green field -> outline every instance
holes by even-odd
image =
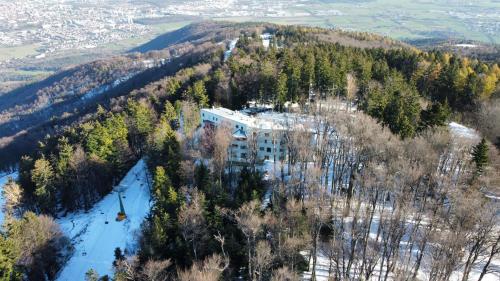
[[[22,58],[26,57],[27,56],[33,56],[38,54],[37,50],[36,52],[37,45],[21,45],[23,46],[7,47],[0,47],[0,61],[9,59]]]
[[[356,31],[370,32],[400,40],[431,39],[453,39],[500,44],[500,0],[477,0],[473,1],[453,0],[292,0],[279,0],[270,2],[266,0],[237,0],[233,7],[240,7],[253,4],[265,11],[270,7],[284,9],[285,16],[275,17],[271,16],[263,17],[246,16],[242,17],[226,17],[224,12],[217,12],[205,17],[186,16],[180,15],[154,19],[143,19],[141,23],[149,26],[151,30],[148,34],[128,39],[105,44],[94,49],[84,50],[64,50],[51,54],[44,59],[33,59],[38,53],[36,44],[14,47],[0,47],[0,61],[17,58],[23,60],[3,69],[2,74],[4,83],[21,80],[32,80],[47,75],[46,69],[54,70],[65,66],[78,64],[124,52],[145,43],[159,35],[182,27],[192,22],[204,20],[251,21],[271,22],[281,24],[290,24],[307,25]],[[34,71],[19,72],[20,66],[30,66]],[[169,2],[165,5],[177,5]],[[247,12],[252,13],[251,7]]]
[[[350,30],[371,32],[401,40],[406,40],[428,38],[449,38],[471,40],[500,44],[500,19],[498,15],[500,8],[500,1],[481,0],[475,1],[445,0],[374,0],[358,1],[312,0],[300,7],[289,8],[288,12],[306,12],[311,16],[287,17],[238,18],[218,17],[216,19],[235,21],[266,21],[284,24],[302,24],[326,27],[335,27]],[[321,15],[333,11],[338,11],[342,15]]]

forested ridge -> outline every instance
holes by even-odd
[[[347,44],[328,41],[333,34],[321,29],[301,27],[261,26],[257,24],[245,31],[242,24],[237,45],[229,59],[224,61],[225,46],[212,42],[198,46],[200,55],[192,64],[170,75],[162,76],[112,99],[61,132],[44,138],[35,153],[22,157],[19,163],[19,181],[9,183],[7,201],[13,217],[21,213],[33,220],[89,208],[111,190],[113,186],[140,157],[146,159],[153,181],[154,206],[143,226],[139,253],[128,258],[117,249],[114,280],[230,280],[240,276],[247,280],[298,280],[302,271],[310,271],[314,280],[318,252],[330,259],[330,277],[340,280],[372,278],[378,270],[381,279],[415,280],[422,277],[421,261],[430,257],[427,280],[448,280],[457,270],[465,280],[480,258],[493,259],[498,253],[496,205],[483,195],[485,191],[498,192],[499,153],[493,144],[500,145],[498,105],[500,70],[498,65],[439,52],[424,52],[388,41],[387,46],[371,43],[367,34],[350,35]],[[236,109],[244,108],[250,101],[273,104],[276,111],[290,111],[289,102],[296,103],[298,112],[315,117],[304,131],[286,131],[291,160],[280,165],[287,168],[287,175],[265,183],[255,166],[250,165],[238,173],[229,168],[227,157],[230,135],[222,129],[207,133],[199,128],[199,108],[215,105]],[[8,219],[1,246],[4,257],[0,269],[5,280],[18,280],[31,274],[41,274],[52,280],[63,261],[53,261],[41,270],[20,258],[27,253],[14,234],[22,220]],[[454,139],[444,126],[452,119],[459,119],[479,128],[485,137],[481,142]],[[302,137],[310,129],[325,137],[312,147]],[[269,49],[263,48],[259,32],[272,32],[273,36]],[[272,204],[263,208],[259,202],[268,188],[272,190]],[[68,245],[58,238],[50,250],[61,252]],[[374,218],[379,221],[375,240],[370,233]],[[98,274],[89,269],[88,280],[98,280]],[[352,46],[355,39],[360,40],[360,46]],[[403,240],[409,246],[400,251]],[[486,274],[490,267],[480,268]]]

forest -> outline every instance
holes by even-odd
[[[500,144],[500,66],[442,52],[424,52],[411,48],[364,48],[327,42],[321,29],[297,27],[278,27],[274,32],[270,48],[264,48],[257,32],[242,33],[230,58],[224,62],[223,47],[211,52],[199,62],[148,84],[97,108],[95,114],[40,142],[35,153],[20,158],[18,181],[10,181],[4,189],[6,221],[0,242],[0,272],[3,280],[54,280],[71,250],[71,245],[50,217],[81,209],[86,210],[106,194],[139,158],[146,159],[153,182],[153,207],[142,228],[138,252],[130,257],[117,248],[113,276],[100,276],[90,268],[86,280],[234,280],[299,280],[304,271],[315,281],[320,259],[328,261],[328,277],[335,280],[448,280],[457,275],[464,281],[475,271],[475,279],[482,280],[492,269],[491,263],[499,256],[498,205],[484,194],[498,191],[500,162],[498,151]],[[238,171],[229,168],[232,164],[227,161],[231,134],[226,130],[206,131],[199,127],[199,108],[218,105],[233,109],[243,109],[251,101],[274,105],[274,110],[291,112],[312,117],[301,129],[281,132],[287,141],[288,161],[277,163],[281,175],[266,181],[254,162]],[[450,120],[460,121],[478,129],[484,138],[473,141],[452,136],[446,126]],[[267,190],[271,190],[271,204],[263,206],[261,201]],[[319,136],[313,146],[304,137],[312,132]]]

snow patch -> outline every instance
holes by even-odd
[[[474,140],[479,140],[480,138],[479,134],[473,129],[467,127],[463,125],[459,124],[455,122],[450,122],[449,125],[450,130],[453,135],[467,139]]]
[[[237,38],[232,40],[231,39],[228,50],[224,52],[224,61],[227,61],[231,55],[239,39]]]
[[[471,44],[455,44],[456,47],[465,48],[477,48],[478,46],[479,45]]]
[[[65,234],[71,239],[76,251],[61,271],[57,280],[61,281],[84,280],[85,274],[91,268],[95,270],[101,275],[112,275],[113,271],[112,264],[114,260],[114,251],[117,246],[131,255],[137,250],[137,235],[140,231],[141,224],[149,212],[151,205],[151,200],[147,168],[144,160],[140,160],[127,174],[116,188],[87,212],[73,213],[57,220]],[[119,209],[118,191],[121,194],[127,218],[126,220],[119,222],[115,220]]]

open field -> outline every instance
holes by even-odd
[[[132,20],[129,26],[125,24],[121,29],[108,27],[106,35],[116,39],[95,39],[92,32],[83,32],[70,26],[62,29],[70,37],[60,36],[58,28],[45,30],[24,45],[9,45],[7,40],[0,48],[0,64],[3,68],[0,92],[11,89],[12,85],[33,82],[44,76],[39,71],[52,73],[69,66],[79,64],[128,51],[162,34],[180,28],[193,22],[205,20],[248,21],[258,21],[282,24],[297,24],[375,33],[403,41],[430,40],[478,41],[493,44],[500,44],[500,1],[490,0],[481,0],[466,2],[458,0],[350,0],[229,0],[221,1],[177,0],[170,1],[148,0],[124,4]],[[100,8],[96,21],[107,19],[107,7],[119,9],[121,4],[105,1],[102,7],[90,0],[90,8],[84,2],[74,1],[77,10],[66,17],[81,17],[85,11],[95,6]],[[3,31],[10,35],[9,39],[23,38],[20,31],[39,32],[39,27],[28,27],[21,22],[18,28],[5,26]],[[50,38],[55,38],[62,43],[55,45],[53,52],[48,52],[44,42],[52,42]],[[49,8],[60,7],[40,4],[41,13],[54,16]],[[111,14],[112,19],[123,25],[124,18],[119,14]],[[72,46],[75,35],[82,45],[75,50]],[[82,44],[88,44],[87,37],[95,41],[89,49]],[[45,58],[34,58],[41,53],[47,54]],[[32,73],[18,73],[20,69],[27,70]],[[140,33],[135,32],[130,28],[136,28]],[[56,49],[62,44],[66,48]]]
[[[32,44],[28,45],[25,45],[8,47],[4,46],[0,47],[0,61],[8,60],[11,59],[24,58],[24,57],[37,55],[38,53],[36,50],[37,46]]]
[[[448,37],[460,39],[475,40],[490,43],[500,43],[500,2],[496,1],[483,0],[466,3],[462,1],[449,1],[439,0],[435,1],[419,0],[415,1],[405,0],[341,1],[329,0],[313,0],[304,3],[304,5],[287,8],[288,12],[301,16],[267,17],[216,17],[216,19],[236,21],[266,21],[285,24],[304,24],[339,28],[350,30],[372,32],[402,40],[438,37]]]

